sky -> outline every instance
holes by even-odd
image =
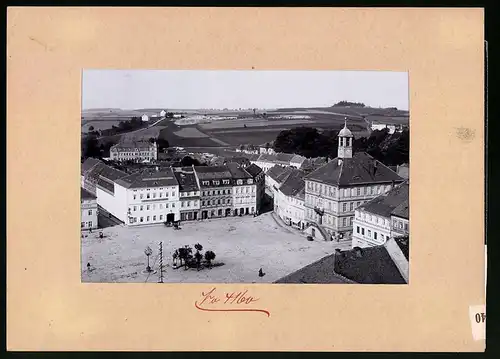
[[[224,108],[271,108],[294,107],[328,107],[340,101],[361,102],[368,106],[379,107],[396,107],[403,110],[408,110],[408,72],[368,71],[219,71],[165,70],[92,70],[83,70],[82,81],[82,109],[99,108],[115,108],[128,109],[151,108],[177,109]]]

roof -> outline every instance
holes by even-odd
[[[361,256],[356,255],[356,248],[336,254],[335,267],[335,271],[341,275],[360,284],[406,284],[397,267],[384,245],[369,247],[361,249]]]
[[[275,283],[290,284],[306,283],[315,284],[339,284],[348,283],[348,281],[339,276],[333,269],[334,267],[334,255],[329,255],[290,274],[276,281]]]
[[[96,196],[91,193],[83,188],[81,188],[81,200],[91,200],[96,199]]]
[[[271,154],[264,153],[259,156],[257,161],[269,162],[281,164],[289,165],[291,160],[297,155],[293,154],[283,153]]]
[[[338,135],[340,137],[353,137],[352,132],[347,128],[346,121],[345,124],[343,128],[341,130]]]
[[[154,187],[173,186],[177,186],[178,183],[171,168],[163,168],[160,170],[148,169],[140,172],[129,175],[116,181],[116,183],[126,188],[143,188]]]
[[[376,160],[371,156],[364,152],[354,153],[352,158],[344,158],[339,165],[338,157],[310,173],[306,178],[308,180],[317,181],[338,186],[344,186],[360,184],[383,183],[388,183],[394,181],[398,183],[405,181],[400,176],[382,163]]]
[[[199,189],[197,181],[196,176],[192,168],[193,167],[184,167],[180,168],[175,168],[174,174],[179,185],[179,188],[181,192],[199,191]]]
[[[234,156],[236,157],[227,158],[226,161],[228,163],[235,163],[239,165],[246,164],[247,164],[250,162],[249,159],[243,156]]]
[[[391,212],[392,215],[395,216],[400,217],[405,219],[409,219],[409,199],[407,199],[404,201]]]
[[[87,158],[82,165],[82,174],[85,174],[97,164],[100,163],[102,164],[103,162],[95,158]]]
[[[251,176],[255,178],[256,177],[263,172],[261,168],[255,164],[251,164],[245,168],[246,172],[248,172]]]
[[[248,179],[253,177],[247,172],[246,172],[244,168],[235,163],[229,163],[226,165],[230,172],[233,179]]]
[[[295,196],[305,189],[304,176],[306,175],[302,171],[293,169],[289,174],[280,187],[279,190],[280,191],[287,196]]]
[[[408,211],[409,187],[408,181],[404,183],[396,186],[389,191],[381,195],[376,197],[369,201],[358,207],[358,209],[377,215],[384,217],[390,217],[393,211],[406,201],[406,214]],[[401,208],[400,211],[404,213],[404,208]]]
[[[148,150],[155,145],[151,143],[146,141],[125,141],[114,145],[110,148],[110,151],[113,150],[120,152],[121,151],[128,151],[138,149],[144,149]]]
[[[102,177],[111,181],[114,181],[120,178],[127,176],[127,173],[124,172],[111,167],[107,165],[101,161],[93,159],[88,158],[82,166],[84,176],[96,182]],[[85,168],[89,168],[86,171]]]
[[[195,169],[197,176],[200,180],[223,179],[228,179],[232,178],[232,174],[226,166],[195,166]]]
[[[266,174],[268,176],[273,179],[273,180],[278,181],[283,178],[284,174],[289,174],[292,170],[292,168],[288,167],[284,167],[280,165],[275,165],[269,169]]]
[[[306,159],[306,158],[300,155],[294,155],[290,161],[290,162],[302,164]]]

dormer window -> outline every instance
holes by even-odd
[[[229,180],[223,180],[223,184],[227,185],[228,183],[229,185]]]
[[[241,180],[237,180],[237,184],[240,185],[244,184],[243,183],[243,181]]]
[[[247,183],[249,184],[253,184],[253,179],[248,179]]]
[[[220,183],[220,181],[213,181],[214,185],[219,185]]]

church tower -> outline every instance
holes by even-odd
[[[351,132],[347,127],[345,120],[345,124],[343,128],[339,133],[338,138],[339,136],[338,149],[338,161],[341,166],[343,159],[352,158],[353,152],[352,147],[353,149],[353,136]]]

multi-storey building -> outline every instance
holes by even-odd
[[[126,141],[112,146],[110,149],[110,157],[112,160],[119,161],[133,160],[134,161],[153,161],[157,160],[158,156],[158,148],[156,142],[142,141]]]
[[[201,218],[204,219],[216,217],[223,217],[232,215],[232,211],[233,207],[232,202],[232,192],[233,188],[232,179],[232,175],[227,166],[196,166],[195,171],[197,181],[200,187],[201,194],[200,198],[201,202]]]
[[[200,190],[193,167],[184,167],[180,168],[173,168],[175,176],[179,185],[180,211],[180,221],[195,220],[200,219],[200,214],[199,214],[201,206],[200,201]]]
[[[388,191],[396,184],[401,183],[405,180],[389,168],[366,153],[362,152],[353,154],[353,135],[346,125],[339,133],[338,157],[312,172],[305,179],[305,216],[309,227],[305,230],[313,236],[325,239],[351,240],[355,208],[372,199]]]
[[[393,227],[401,231],[401,235],[405,234],[403,224],[393,216],[393,212],[397,209],[396,214],[403,215],[406,206],[406,213],[408,213],[409,183],[405,182],[396,186],[389,191],[371,200],[357,208],[355,211],[353,238],[352,247],[366,247],[386,244],[389,239],[393,237]]]
[[[225,166],[218,166],[210,167],[206,166],[175,168],[170,167],[164,168],[149,169],[133,174],[128,174],[114,169],[99,161],[88,159],[82,166],[82,183],[94,189],[98,205],[106,212],[129,226],[178,221],[202,219],[235,215],[258,213],[264,195],[264,173],[257,165],[251,165],[245,168],[233,163]]]
[[[117,192],[124,195],[116,203],[126,203],[123,207],[126,211],[126,218],[125,222],[129,225],[151,224],[167,222],[172,222],[180,220],[179,193],[179,185],[171,168],[158,170],[148,170],[127,176],[116,181],[115,186],[115,192],[117,188],[121,189]]]
[[[240,167],[233,163],[230,163],[226,165],[231,174],[232,192],[233,214],[244,215],[253,214],[256,212],[257,204],[256,200],[257,198],[257,189],[253,177],[242,167]]]
[[[81,188],[81,230],[87,230],[96,229],[98,226],[98,209],[97,200],[96,196],[91,193],[85,189]]]
[[[401,236],[405,236],[409,235],[409,200],[408,198],[404,201],[391,212],[391,220],[390,218],[391,226],[391,237],[395,238]]]
[[[302,171],[294,169],[279,187],[274,198],[274,212],[287,224],[301,230],[305,229],[305,208],[304,201],[305,197],[304,178],[305,175]]]
[[[245,171],[251,175],[254,181],[256,188],[256,197],[255,201],[256,205],[256,211],[258,215],[261,210],[264,201],[265,191],[265,174],[263,170],[255,164],[252,164],[246,167],[245,166]]]

